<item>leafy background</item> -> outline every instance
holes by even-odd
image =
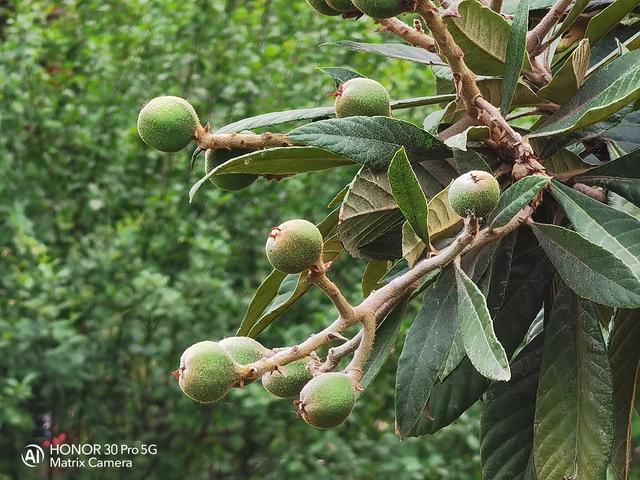
[[[357,41],[381,40],[370,21],[342,22],[316,16],[303,1],[267,0],[39,1],[0,1],[0,12],[0,298],[0,478],[41,478],[45,472],[27,472],[18,458],[25,443],[44,441],[43,416],[53,419],[54,436],[64,432],[73,443],[157,443],[160,455],[138,458],[128,478],[282,479],[295,477],[368,479],[394,475],[404,479],[479,479],[477,409],[437,436],[398,441],[393,427],[393,384],[398,351],[366,393],[346,425],[330,433],[313,430],[297,419],[292,404],[271,397],[258,385],[235,392],[214,408],[197,406],[183,396],[169,375],[184,348],[195,341],[233,335],[255,288],[269,271],[261,240],[272,225],[296,216],[321,221],[327,204],[355,173],[355,166],[271,183],[261,181],[249,190],[231,195],[206,186],[190,206],[186,193],[203,168],[189,173],[189,152],[166,156],[144,146],[137,136],[134,123],[140,106],[152,96],[168,94],[187,96],[204,119],[218,127],[240,118],[286,108],[331,105],[332,82],[313,67],[320,65],[346,65],[384,83],[395,98],[434,94],[435,82],[430,71],[410,64],[318,45],[347,38]],[[269,346],[295,342],[326,322],[332,313],[322,296],[315,292],[260,337]],[[342,259],[335,270],[338,280],[356,300],[362,265]],[[65,478],[121,478],[121,471],[64,471]],[[429,107],[398,116],[421,123]]]

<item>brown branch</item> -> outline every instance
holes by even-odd
[[[362,336],[357,349],[352,360],[346,368],[345,371],[354,381],[358,386],[363,374],[365,365],[372,351],[374,344],[376,329],[376,316],[373,312],[363,315],[361,322],[362,324]]]
[[[527,35],[527,50],[532,58],[534,58],[541,54],[544,50],[543,45],[543,41],[546,36],[562,17],[572,2],[572,0],[558,0],[542,19]]]
[[[499,13],[501,13],[502,8],[503,4],[503,0],[491,0],[490,4],[490,8],[496,12]]]
[[[375,19],[375,22],[383,26],[379,31],[392,33],[403,39],[412,45],[418,47],[420,47],[431,52],[435,52],[436,46],[434,39],[414,27],[413,28],[397,18],[393,17],[394,18],[380,19]]]
[[[602,189],[592,187],[587,185],[583,183],[576,183],[573,185],[573,189],[590,197],[598,201],[603,203],[607,203],[608,197],[606,191]]]
[[[249,133],[240,133],[218,134],[209,132],[208,127],[199,127],[195,134],[195,139],[199,147],[204,150],[213,149],[236,149],[259,150],[267,148],[282,147],[292,146],[293,144],[284,134],[274,133],[265,133],[261,134]]]
[[[354,309],[343,295],[340,290],[326,275],[324,271],[324,265],[320,265],[318,270],[311,269],[308,277],[309,281],[320,287],[331,300],[336,308],[340,316],[344,318],[352,318],[354,315]]]
[[[361,329],[361,331],[349,340],[339,346],[330,348],[324,363],[316,370],[319,372],[326,372],[333,371],[339,364],[342,358],[354,352],[359,346],[363,334]]]

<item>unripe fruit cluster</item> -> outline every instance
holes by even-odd
[[[214,403],[220,400],[235,386],[244,386],[241,381],[243,375],[242,367],[258,361],[274,353],[253,339],[246,337],[229,337],[218,342],[208,341],[199,342],[186,349],[181,357],[179,369],[174,373],[183,392],[194,401],[206,404]],[[262,376],[262,383],[269,392],[278,397],[290,399],[300,397],[294,403],[303,419],[312,426],[323,429],[331,428],[339,425],[347,419],[353,408],[357,398],[357,391],[353,380],[345,373],[322,373],[314,378],[309,367],[311,360],[308,356],[290,363]]]
[[[461,216],[465,216],[472,213],[479,217],[486,217],[491,213],[498,203],[500,196],[500,187],[494,176],[487,172],[483,171],[470,171],[455,179],[450,186],[448,196],[450,204],[454,211]]]

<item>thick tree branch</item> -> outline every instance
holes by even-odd
[[[378,31],[392,33],[401,38],[413,46],[420,47],[431,52],[435,52],[436,46],[434,39],[417,29],[408,25],[394,16],[393,18],[381,19],[375,19],[375,22],[383,26]]]
[[[532,58],[533,59],[539,55],[544,51],[543,41],[547,35],[563,16],[573,0],[558,0],[542,19],[527,35],[527,50]]]

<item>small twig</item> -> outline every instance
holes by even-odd
[[[572,0],[558,0],[542,19],[527,35],[527,50],[532,58],[532,59],[538,56],[544,51],[543,42],[548,33],[549,33],[562,17],[572,2]]]
[[[447,140],[447,139],[463,132],[469,127],[479,125],[480,123],[478,119],[472,117],[467,114],[459,120],[438,134],[438,137],[442,140]]]
[[[362,330],[349,340],[341,345],[329,349],[325,362],[316,370],[319,372],[326,372],[333,371],[344,357],[354,352],[359,346],[362,336]]]
[[[607,203],[607,199],[608,200],[606,191],[602,189],[592,187],[587,185],[583,183],[576,183],[573,185],[573,189],[586,195],[598,201],[603,203]]]
[[[312,269],[308,277],[309,281],[320,287],[331,300],[336,308],[340,316],[344,318],[351,318],[354,316],[354,312],[353,308],[348,301],[343,295],[340,290],[326,275],[324,271],[324,266],[321,266],[322,270],[318,272]]]
[[[503,0],[491,0],[490,4],[490,8],[494,11],[498,13],[501,13],[503,2]]]
[[[397,18],[393,17],[392,18],[382,19],[375,19],[375,22],[382,25],[381,32],[387,32],[392,33],[403,39],[412,45],[418,47],[420,47],[431,52],[436,52],[436,44],[433,38],[427,35],[422,31],[408,25]]]
[[[204,150],[213,149],[236,149],[259,150],[267,148],[282,147],[292,146],[294,144],[284,134],[274,133],[265,133],[261,134],[247,133],[236,133],[222,134],[210,133],[207,127],[200,127],[195,134],[195,139],[199,148]]]
[[[376,315],[372,313],[363,315],[361,321],[363,326],[361,331],[362,333],[362,337],[357,349],[352,360],[346,368],[345,371],[354,381],[358,386],[363,374],[365,365],[371,353],[374,344],[376,329]]]

